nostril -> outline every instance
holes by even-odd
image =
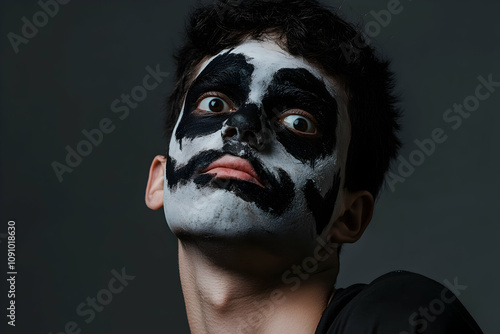
[[[222,136],[223,139],[228,138],[230,138],[236,136],[238,133],[237,129],[234,127],[228,127],[223,131]]]

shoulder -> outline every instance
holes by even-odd
[[[447,282],[446,286],[424,276],[406,271],[396,271],[381,276],[369,284],[357,284],[337,291],[332,301],[324,313],[316,333],[376,333],[482,333],[476,323],[454,293],[460,294],[461,285],[457,282]]]

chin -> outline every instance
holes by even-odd
[[[182,241],[205,242],[221,247],[234,246],[265,248],[274,249],[279,245],[280,249],[288,248],[293,249],[303,245],[313,244],[316,235],[314,218],[298,203],[292,203],[287,210],[279,215],[274,215],[259,208],[255,203],[246,201],[231,191],[207,187],[201,188],[192,182],[173,190],[165,191],[164,202],[165,216],[170,229]],[[294,202],[300,202],[300,198],[295,198]]]

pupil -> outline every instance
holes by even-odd
[[[216,112],[220,112],[222,111],[224,107],[224,103],[219,99],[212,99],[209,104],[210,108],[211,111]]]
[[[299,131],[305,132],[307,130],[308,126],[307,121],[301,118],[297,118],[294,122],[294,128]]]

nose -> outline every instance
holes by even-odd
[[[222,130],[222,137],[224,141],[236,141],[245,142],[254,148],[260,151],[264,150],[270,142],[271,134],[269,124],[262,109],[258,106],[254,104],[245,104],[230,116]]]

